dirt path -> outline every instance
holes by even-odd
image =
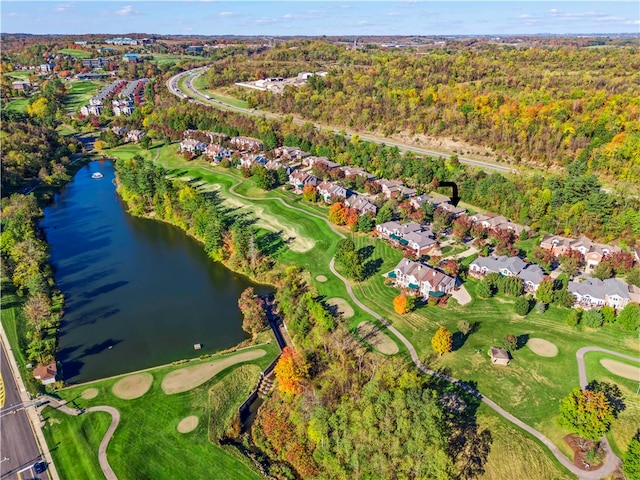
[[[38,398],[39,401],[48,401],[47,405],[69,415],[77,416],[86,412],[105,412],[110,414],[112,418],[111,423],[106,432],[99,446],[98,455],[99,464],[107,480],[118,480],[108,461],[107,456],[107,448],[110,441],[113,436],[120,421],[120,414],[118,410],[110,406],[98,406],[90,407],[85,410],[81,410],[69,407],[63,402],[53,397],[46,395]]]

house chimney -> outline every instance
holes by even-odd
[[[432,273],[432,277],[433,275],[435,278],[436,274],[436,272],[435,269]]]
[[[420,271],[422,269],[422,265],[420,264],[419,263],[418,270]]]

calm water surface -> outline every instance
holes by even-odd
[[[56,272],[55,279],[66,300],[59,341],[58,359],[62,362],[64,380],[71,382],[80,382],[131,371],[196,356],[193,345],[200,342],[204,347],[199,353],[206,353],[233,346],[247,337],[241,329],[241,316],[236,302],[243,289],[253,284],[243,277],[209,260],[200,245],[177,228],[157,221],[132,217],[127,214],[115,191],[112,162],[93,162],[82,168],[48,208],[41,224],[51,247],[51,260]],[[91,174],[98,171],[105,176],[100,179],[92,179]],[[268,287],[254,286],[258,293],[267,293]]]

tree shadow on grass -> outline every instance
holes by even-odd
[[[459,350],[465,343],[468,337],[469,336],[465,335],[461,332],[456,332],[452,334],[452,350],[455,351]]]
[[[365,278],[368,278],[376,274],[380,269],[383,263],[383,260],[379,258],[367,261],[364,265]]]
[[[361,261],[363,262],[370,257],[375,249],[375,247],[371,245],[368,245],[357,250],[357,254]]]
[[[522,348],[528,343],[530,336],[529,334],[523,334],[518,336],[517,335],[516,349],[518,349],[518,350]]]

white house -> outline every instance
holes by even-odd
[[[425,297],[429,296],[430,292],[437,292],[448,293],[454,289],[456,285],[456,280],[452,277],[438,270],[426,265],[406,259],[402,259],[394,269],[385,276],[393,280],[395,285],[403,288],[407,288],[411,291],[418,293]]]
[[[629,285],[617,279],[611,278],[603,281],[595,278],[587,278],[582,283],[570,281],[567,288],[574,296],[576,300],[576,306],[584,308],[597,308],[606,305],[619,310],[625,307],[629,302],[631,298]]]

